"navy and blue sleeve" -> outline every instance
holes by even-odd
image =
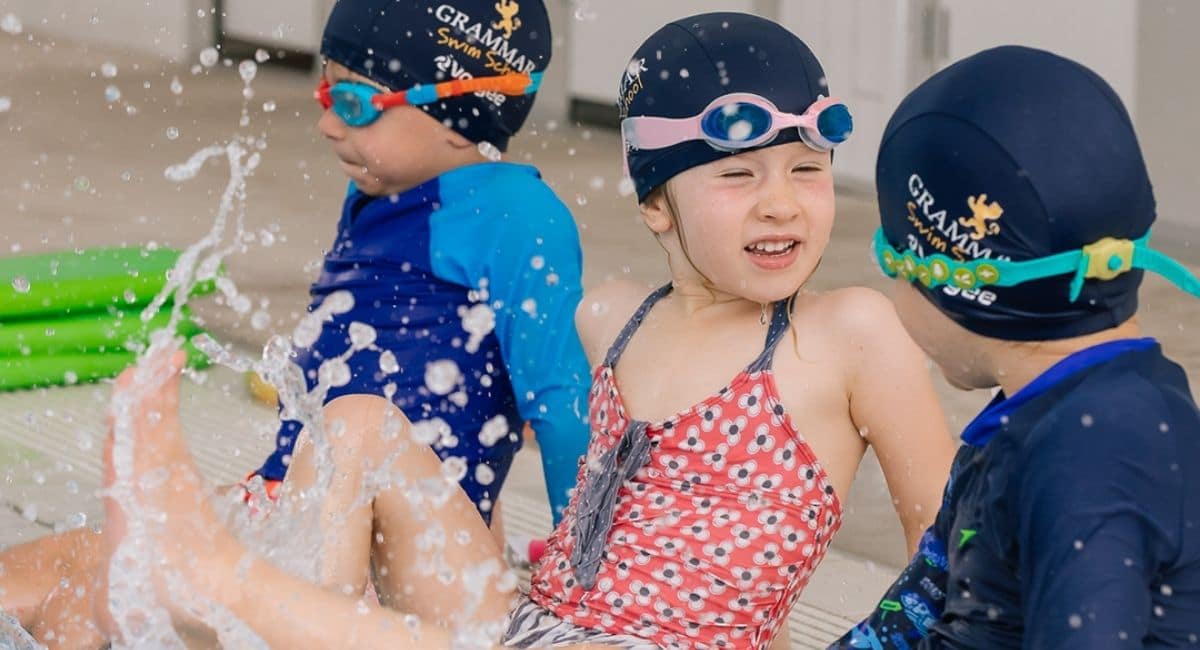
[[[1181,476],[1172,470],[1173,443],[1158,430],[1164,420],[1152,390],[1139,392],[1134,388],[1121,397],[1108,396],[1091,404],[1072,400],[1058,407],[1031,432],[1024,454],[1023,472],[1010,499],[1018,520],[1019,568],[1025,629],[1024,648],[1141,648],[1153,613],[1151,586],[1165,559],[1177,553],[1181,522]]]
[[[589,368],[574,323],[574,313],[582,297],[582,252],[575,223],[569,211],[539,179],[512,187],[520,196],[494,197],[486,214],[449,217],[437,212],[430,223],[434,274],[485,291],[495,315],[495,332],[515,392],[520,416],[532,425],[540,447],[547,490],[555,524],[559,521],[576,479],[579,458],[585,454],[588,442],[587,397],[590,381]]]

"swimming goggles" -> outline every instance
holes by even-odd
[[[891,246],[880,227],[875,233],[873,247],[878,262],[885,275],[916,281],[929,288],[945,285],[967,290],[989,286],[1008,287],[1031,281],[1060,275],[1073,274],[1069,297],[1071,302],[1077,301],[1086,279],[1110,280],[1134,268],[1144,269],[1159,274],[1187,293],[1200,297],[1200,280],[1185,267],[1163,253],[1149,247],[1150,233],[1134,240],[1107,237],[1076,250],[1025,261],[986,259],[960,262],[943,255],[919,256],[910,251],[901,252]]]
[[[434,103],[443,99],[479,92],[494,92],[512,96],[518,96],[536,93],[543,77],[541,71],[528,74],[517,73],[475,78],[459,79],[428,85],[418,85],[404,91],[388,92],[364,83],[349,81],[339,81],[332,85],[324,78],[313,94],[324,110],[331,110],[350,127],[364,127],[374,122],[389,108],[406,105],[419,106]]]
[[[829,151],[846,140],[853,130],[852,118],[846,105],[830,98],[819,97],[802,115],[781,112],[771,101],[758,95],[747,93],[733,93],[716,98],[698,115],[685,118],[672,118],[648,116],[627,117],[620,124],[626,151],[660,149],[691,140],[703,140],[717,150],[733,152],[762,145],[772,141],[782,129],[797,127],[804,143],[818,151]]]

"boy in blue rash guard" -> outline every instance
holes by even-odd
[[[964,389],[1000,387],[998,395],[966,429],[945,490],[943,505],[911,563],[884,596],[875,612],[832,646],[875,650],[915,648],[1173,648],[1200,644],[1200,418],[1184,371],[1166,357],[1158,343],[1141,335],[1136,318],[1137,290],[1145,269],[1160,273],[1188,292],[1200,297],[1200,280],[1147,243],[1156,208],[1147,171],[1128,115],[1110,86],[1085,67],[1043,51],[1004,46],[974,55],[933,76],[904,99],[886,128],[876,166],[882,226],[873,243],[882,268],[897,280],[895,303],[905,326],[953,384]]]
[[[550,501],[556,521],[564,506],[588,439],[585,402],[589,372],[572,320],[581,292],[581,251],[573,218],[532,167],[486,160],[478,142],[502,150],[524,122],[551,50],[550,25],[541,1],[506,2],[507,19],[492,0],[462,0],[452,3],[382,0],[339,0],[326,24],[321,51],[327,65],[317,96],[327,110],[318,124],[352,181],[334,241],[311,293],[313,310],[331,294],[344,289],[354,295],[354,308],[324,324],[319,339],[296,355],[312,389],[321,363],[349,349],[351,322],[367,323],[377,334],[374,349],[360,349],[349,358],[350,382],[330,389],[325,400],[362,392],[388,396],[427,436],[440,456],[464,458],[468,468],[460,483],[487,522],[521,440],[522,424],[530,421],[540,443]],[[277,436],[277,448],[256,473],[267,482],[283,480],[301,425],[285,420]],[[482,85],[470,89],[453,86],[458,79]]]

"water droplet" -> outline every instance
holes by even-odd
[[[342,314],[351,310],[354,305],[354,300],[353,296],[349,291],[343,290],[339,290],[327,296],[321,305],[320,309],[331,314]]]
[[[488,305],[480,303],[474,305],[463,315],[461,320],[463,329],[468,332],[470,336],[464,347],[468,353],[476,353],[484,337],[493,331],[495,326],[495,315],[493,311]]]
[[[361,350],[370,346],[375,342],[377,335],[376,330],[369,325],[358,321],[354,321],[350,323],[348,330],[351,345],[354,350]]]
[[[618,194],[622,197],[627,197],[631,195],[637,190],[634,181],[630,178],[622,178],[617,187]]]
[[[1068,624],[1071,628],[1076,629],[1081,628],[1083,622],[1081,617],[1077,614],[1071,614],[1068,619]]]
[[[252,316],[250,322],[252,328],[259,331],[267,329],[271,323],[271,319],[269,313],[264,310],[258,310]]]
[[[491,447],[508,436],[510,430],[507,420],[501,415],[497,415],[485,423],[481,429],[478,437],[481,444],[486,447]]]
[[[544,267],[545,263],[544,257],[540,256],[533,256],[530,261],[531,267],[535,270],[540,270]]]
[[[175,127],[172,126],[167,128],[165,133],[168,140],[176,140],[179,136],[179,130]]]
[[[441,473],[443,477],[449,481],[458,483],[467,474],[467,464],[465,458],[454,456],[450,456],[443,460],[441,466]]]
[[[1163,584],[1160,588],[1160,593],[1164,596],[1169,597],[1173,595],[1173,588],[1167,584]]]
[[[10,110],[12,105],[11,98],[7,96],[0,96],[0,113],[4,113]]]
[[[1090,427],[1093,425],[1094,421],[1093,417],[1089,414],[1082,414],[1080,421],[1083,427]]]
[[[478,151],[483,157],[494,162],[502,160],[502,153],[496,146],[489,142],[485,141],[478,143]]]
[[[206,11],[203,9],[197,9],[196,14],[198,18],[204,18],[206,15]]]
[[[14,13],[7,13],[0,20],[0,30],[11,35],[16,35],[21,33],[23,29],[20,19]]]
[[[581,206],[587,205],[588,201],[587,197],[582,194],[577,194],[575,198],[576,203]]]
[[[115,78],[118,74],[118,68],[113,62],[106,62],[100,65],[100,69],[101,73],[104,78]]]
[[[495,473],[491,468],[486,465],[481,463],[475,467],[475,477],[476,481],[479,485],[486,486],[492,484],[495,479]]]
[[[172,78],[172,79],[169,85],[170,92],[176,95],[182,94],[183,90],[183,86],[181,82],[177,76]]]
[[[137,302],[137,294],[132,288],[128,288],[124,290],[122,295],[123,299],[129,304],[133,304]]]
[[[218,62],[219,54],[215,48],[209,47],[201,51],[199,55],[199,62],[205,67],[212,67]]]
[[[105,90],[105,98],[108,103],[114,103],[120,100],[121,96],[120,89],[114,85],[108,85]]]
[[[264,63],[270,59],[270,54],[266,50],[262,48],[258,48],[255,53],[254,58],[257,63]]]
[[[537,302],[532,298],[528,298],[521,302],[521,309],[531,317],[537,318]]]
[[[590,189],[596,191],[601,190],[605,187],[606,182],[605,178],[601,176],[595,176],[590,179],[589,184]]]
[[[38,516],[38,505],[30,503],[23,506],[21,514],[24,519],[30,522],[36,521]]]
[[[255,96],[255,92],[253,88],[249,86],[243,88],[242,93],[244,99],[249,100]]]
[[[608,304],[604,302],[594,302],[591,306],[590,310],[593,316],[602,316],[608,312],[609,308]]]
[[[427,364],[424,377],[425,384],[432,393],[439,395],[449,395],[462,378],[460,369],[453,360],[444,359]]]
[[[30,282],[25,276],[15,276],[11,282],[11,286],[19,293],[28,293],[30,289]]]
[[[338,358],[328,359],[322,363],[318,370],[318,380],[321,384],[332,387],[338,387],[346,385],[351,380],[351,372],[345,360]]]
[[[275,101],[270,101],[270,100],[263,103],[262,108],[263,111],[268,113],[276,111],[277,106]]]
[[[399,365],[395,356],[391,350],[385,350],[380,354],[379,363],[381,371],[387,374],[393,374],[399,371]]]
[[[1073,546],[1076,551],[1081,551],[1084,547],[1084,542],[1078,539],[1074,541]]]

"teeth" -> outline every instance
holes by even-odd
[[[763,241],[748,247],[755,252],[774,253],[780,253],[791,249],[794,245],[796,241]]]

